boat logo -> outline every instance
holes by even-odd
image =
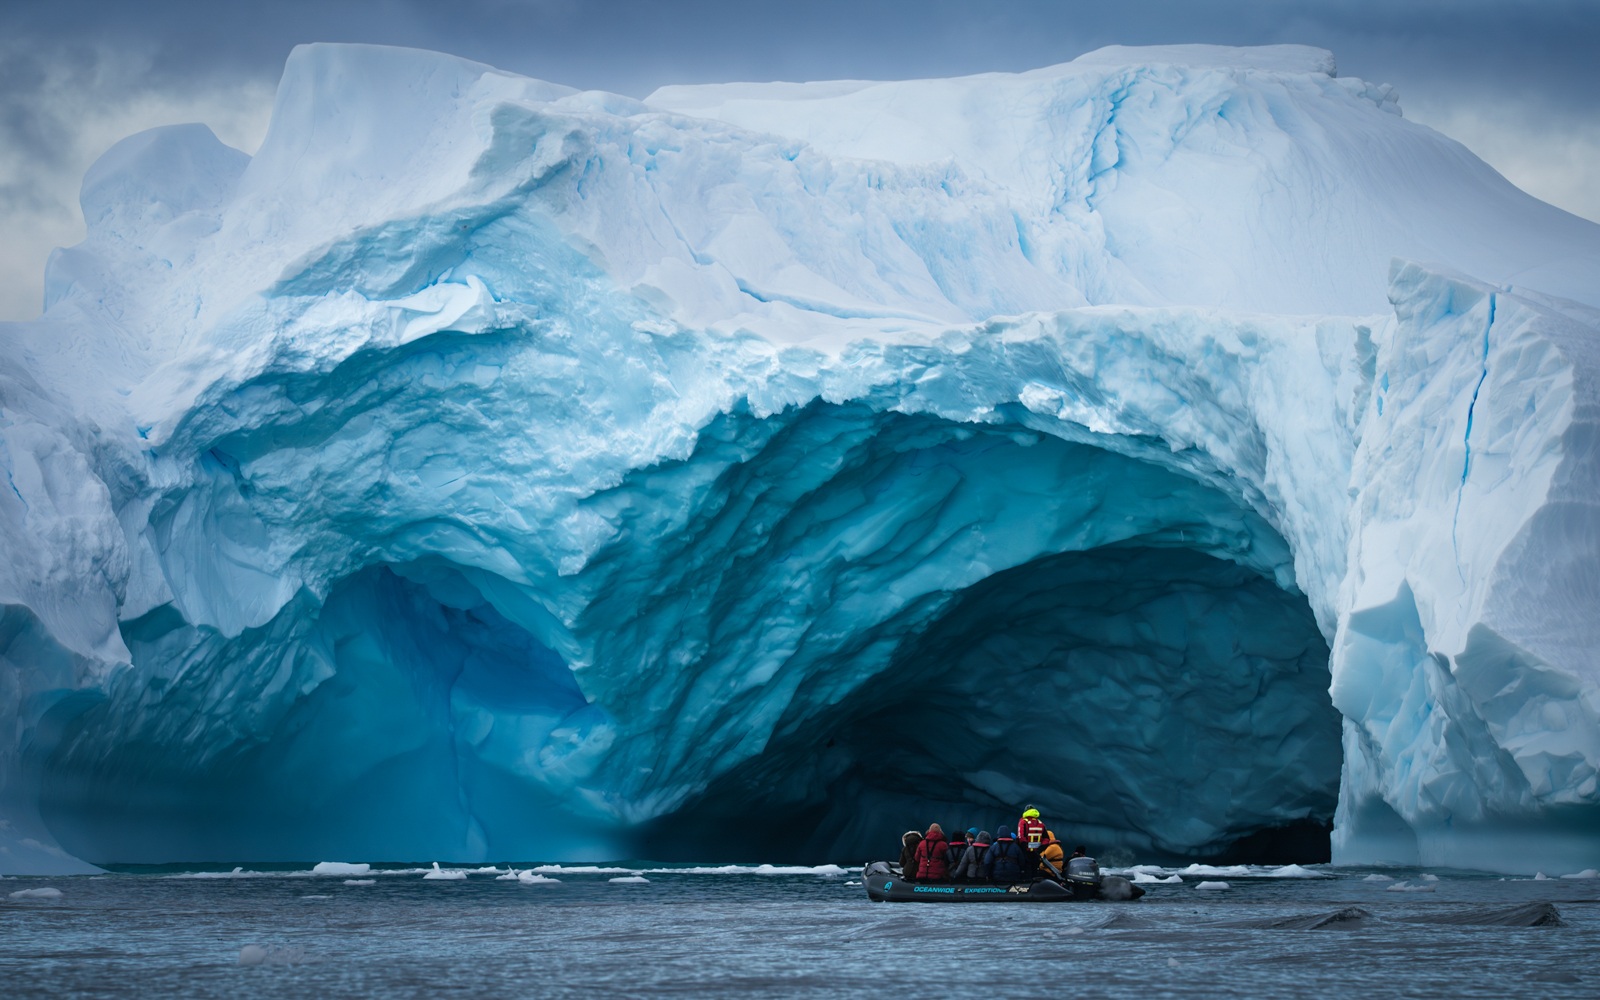
[[[884,891],[886,891],[892,888],[894,884],[892,880],[886,881],[883,887]]]

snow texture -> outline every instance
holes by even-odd
[[[641,101],[536,82],[440,54],[315,44],[290,55],[266,140],[249,158],[195,125],[152,130],[115,145],[84,178],[85,241],[50,258],[44,317],[0,334],[0,869],[55,872],[105,862],[340,856],[443,857],[844,859],[885,852],[912,816],[991,828],[1033,800],[1063,838],[1153,855],[1208,857],[1248,835],[1335,819],[1335,860],[1570,872],[1594,866],[1600,801],[1600,228],[1524,196],[1456,143],[1404,119],[1389,88],[1334,75],[1331,55],[1305,47],[1108,49],[1041,71],[944,80],[668,87]]]

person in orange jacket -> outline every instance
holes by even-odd
[[[1062,846],[1055,838],[1053,832],[1047,830],[1039,855],[1042,862],[1048,862],[1054,869],[1053,875],[1047,867],[1040,873],[1053,877],[1066,874],[1066,862],[1065,853]]]

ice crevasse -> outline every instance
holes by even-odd
[[[431,52],[313,44],[289,57],[266,140],[251,158],[192,125],[136,134],[109,150],[83,181],[87,240],[50,258],[44,316],[0,332],[0,870],[59,870],[87,862],[271,859],[851,858],[888,850],[905,825],[932,818],[989,828],[1032,800],[1066,837],[1143,856],[1212,857],[1331,823],[1334,860],[1575,871],[1600,861],[1600,228],[1525,196],[1454,142],[1404,119],[1389,88],[1337,77],[1330,54],[1302,47],[1108,49],[1037,71],[946,80],[669,87],[641,101],[555,86]]]

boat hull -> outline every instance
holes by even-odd
[[[940,902],[944,903],[987,902],[1039,903],[1083,901],[1114,897],[1102,891],[1104,885],[1070,881],[1065,884],[1049,879],[1040,879],[1014,884],[976,883],[933,883],[909,881],[883,863],[879,862],[868,866],[862,877],[868,898],[875,902]],[[1113,895],[1120,899],[1137,899],[1144,891],[1117,878],[1119,891]]]
[[[864,880],[869,898],[879,902],[1055,902],[1070,901],[1074,895],[1054,882],[1045,881],[1010,885],[966,884],[931,884],[908,882],[896,877],[870,876]]]

